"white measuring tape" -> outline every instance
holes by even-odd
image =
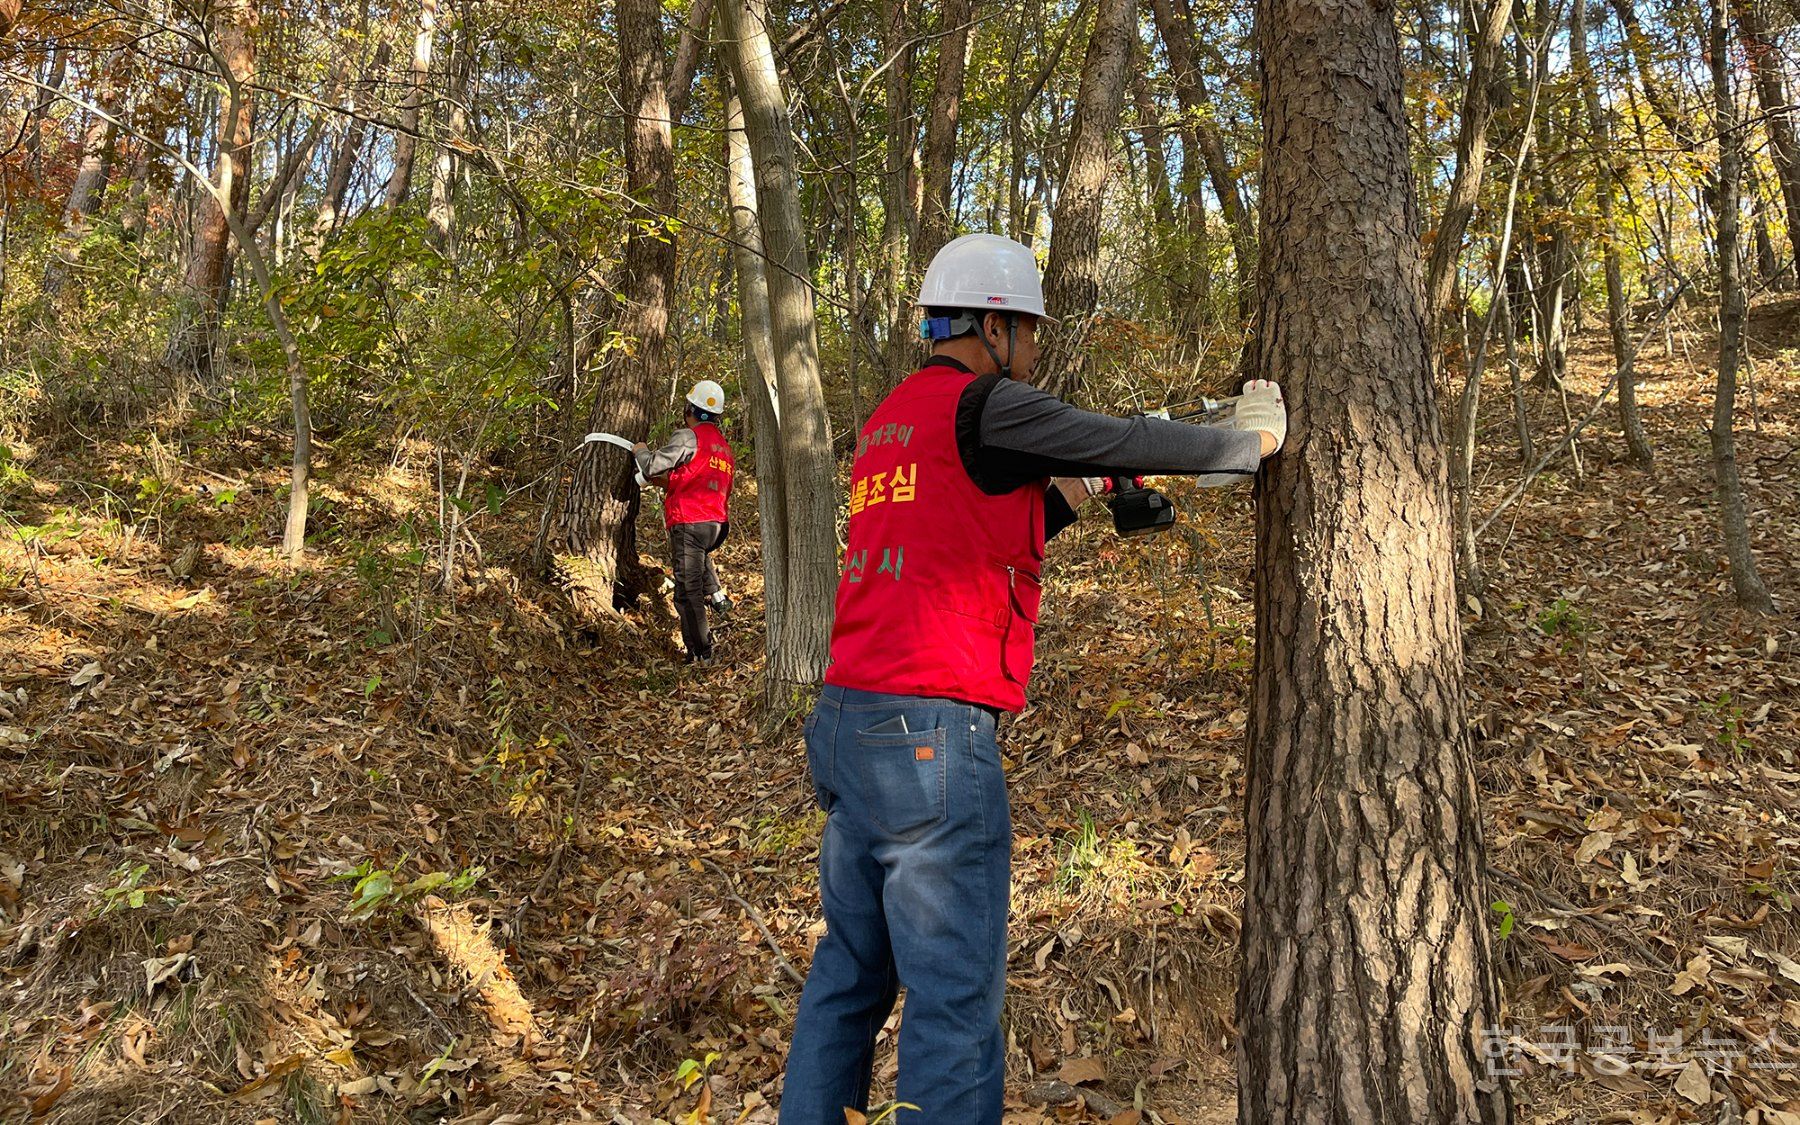
[[[601,432],[590,432],[583,439],[582,445],[593,442],[601,442],[613,445],[633,454],[634,477],[636,484],[640,487],[644,486],[646,481],[636,463],[634,443],[616,434]]]

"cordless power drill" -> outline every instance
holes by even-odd
[[[1105,477],[1105,501],[1112,513],[1116,533],[1122,537],[1158,534],[1169,529],[1176,519],[1175,507],[1167,496],[1143,483],[1143,477]]]

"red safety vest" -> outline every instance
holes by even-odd
[[[948,366],[929,366],[905,380],[877,408],[861,432],[853,466],[847,551],[837,593],[827,683],[860,690],[960,700],[1010,711],[1022,710],[1032,665],[1044,544],[1044,488],[1030,484],[996,497],[982,492],[969,477],[957,445],[955,422],[960,395],[975,376]]]
[[[706,522],[726,522],[728,518],[728,502],[735,472],[735,458],[727,441],[719,429],[711,423],[696,423],[691,428],[697,440],[697,450],[693,459],[669,472],[665,509],[665,526]]]

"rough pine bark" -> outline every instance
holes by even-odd
[[[190,259],[165,355],[165,364],[174,371],[212,383],[217,329],[224,309],[226,272],[231,242],[231,223],[218,201],[228,199],[233,217],[246,215],[250,187],[254,102],[251,89],[256,75],[256,36],[259,19],[254,0],[226,0],[213,9],[215,52],[228,73],[228,96],[221,116],[214,177],[218,193],[206,192],[200,202]]]
[[[1710,59],[1718,149],[1716,252],[1720,278],[1720,332],[1718,374],[1710,439],[1715,471],[1715,489],[1722,515],[1724,542],[1738,606],[1753,613],[1774,613],[1773,599],[1758,574],[1750,541],[1746,501],[1735,453],[1734,419],[1737,371],[1743,357],[1743,331],[1748,308],[1741,278],[1739,202],[1743,157],[1735,102],[1730,80],[1724,0],[1712,0],[1711,11]]]
[[[765,0],[720,0],[753,162],[767,269],[773,352],[779,387],[781,449],[789,504],[786,519],[789,566],[778,653],[768,664],[772,701],[792,686],[819,683],[825,670],[837,574],[836,501],[830,427],[821,384],[813,289],[790,120],[767,30]]]
[[[668,324],[676,264],[675,233],[665,225],[675,210],[674,158],[665,79],[667,64],[658,0],[618,0],[620,92],[629,112],[626,137],[627,191],[631,198],[616,327],[630,354],[618,360],[597,391],[588,430],[613,433],[637,442],[648,437],[653,408],[669,387]],[[610,609],[617,595],[635,599],[642,577],[637,559],[636,518],[641,495],[633,480],[634,459],[625,451],[605,442],[586,443],[576,455],[564,523],[570,557],[564,563],[564,577],[580,612],[591,618]]]
[[[1493,112],[1492,87],[1506,29],[1511,18],[1513,0],[1490,0],[1485,9],[1482,25],[1469,31],[1471,63],[1462,105],[1452,185],[1433,239],[1426,274],[1426,300],[1429,332],[1435,340],[1435,328],[1450,299],[1467,224],[1473,216],[1485,170],[1488,126]]]
[[[1053,213],[1050,245],[1044,280],[1045,306],[1063,322],[1049,338],[1038,367],[1037,384],[1052,393],[1066,398],[1076,393],[1082,382],[1081,358],[1100,294],[1100,240],[1105,194],[1123,105],[1127,71],[1137,42],[1137,0],[1101,0],[1083,64],[1081,81],[1065,151],[1061,184]]]
[[[786,600],[788,564],[787,494],[779,411],[779,391],[772,340],[768,286],[756,193],[754,164],[738,97],[731,95],[727,108],[727,182],[733,261],[737,283],[743,363],[741,382],[750,401],[761,529],[765,616],[765,652],[771,665],[778,654]]]
[[[1262,300],[1257,367],[1286,387],[1291,419],[1286,449],[1268,464],[1258,488],[1257,642],[1248,756],[1246,905],[1238,1002],[1240,1119],[1245,1125],[1506,1123],[1512,1114],[1508,1089],[1483,1066],[1482,1031],[1500,1017],[1490,959],[1480,815],[1465,714],[1446,449],[1428,353],[1399,49],[1392,6],[1377,0],[1259,0],[1256,15],[1263,69]]]
[[[922,267],[952,238],[954,221],[952,196],[960,107],[963,98],[973,5],[972,0],[945,0],[941,8],[936,73],[926,118],[922,161],[923,201],[918,242],[913,257]]]

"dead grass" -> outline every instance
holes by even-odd
[[[813,864],[818,834],[795,723],[767,725],[760,710],[761,592],[752,528],[733,536],[720,565],[739,607],[721,635],[723,666],[701,678],[678,666],[665,608],[574,629],[558,596],[521,569],[536,513],[512,510],[475,527],[485,549],[450,592],[436,591],[396,525],[436,505],[420,463],[329,467],[318,548],[297,572],[275,560],[279,443],[216,440],[204,458],[171,427],[149,443],[45,441],[0,549],[0,1101],[0,1118],[69,1083],[45,1108],[51,1121],[459,1120],[678,1117],[697,1099],[675,1076],[693,1059],[721,1120],[767,1120],[797,993],[710,863],[728,872],[789,959],[802,967],[819,932]],[[1786,297],[1753,317],[1760,429],[1740,437],[1763,575],[1790,609],[1773,622],[1739,618],[1725,598],[1703,435],[1710,375],[1652,350],[1643,397],[1662,463],[1646,474],[1619,460],[1610,409],[1583,444],[1588,481],[1547,475],[1484,545],[1493,587],[1466,637],[1496,899],[1511,904],[1514,928],[1498,945],[1510,1021],[1524,1031],[1566,1023],[1584,1040],[1612,1023],[1646,1032],[1800,1034],[1800,985],[1773,956],[1800,959],[1793,912],[1796,663],[1800,509],[1792,483],[1800,304]],[[1080,1055],[1105,1060],[1112,1095],[1193,1123],[1228,1115],[1248,663],[1248,497],[1176,488],[1194,537],[1123,544],[1092,519],[1054,549],[1034,705],[1004,730],[1016,829],[1009,1033],[1012,1090]],[[1521,1089],[1529,1120],[1689,1113],[1670,1072],[1608,1077],[1583,1053],[1568,1073],[1531,1061]],[[1483,413],[1479,498],[1492,505],[1517,475],[1509,403],[1496,380]],[[436,906],[421,891],[352,918],[357,868],[405,885],[486,869],[466,894]],[[1796,1107],[1788,1073],[1744,1068],[1709,1084],[1750,1104]],[[1603,375],[1596,340],[1578,349],[1572,391],[1578,416]],[[1549,396],[1533,395],[1540,437],[1562,417]],[[1706,977],[1676,994],[1677,978],[1704,952]],[[145,965],[191,956],[152,989]],[[661,531],[646,517],[644,555],[661,555]],[[151,498],[117,486],[151,475]],[[244,483],[226,504],[219,475]]]

